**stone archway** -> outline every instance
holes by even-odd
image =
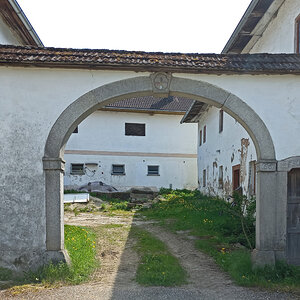
[[[111,83],[97,88],[80,97],[65,109],[54,124],[47,139],[43,161],[46,184],[46,246],[49,259],[59,260],[68,257],[64,251],[63,212],[63,179],[64,165],[63,156],[65,145],[76,126],[90,114],[98,108],[118,100],[135,96],[143,96],[156,94],[159,96],[168,95],[188,97],[207,103],[222,109],[237,120],[244,127],[251,137],[255,146],[258,160],[257,165],[258,174],[257,179],[257,210],[256,233],[256,249],[254,253],[254,260],[258,264],[274,263],[277,257],[282,258],[284,249],[278,249],[279,239],[276,228],[281,225],[276,223],[276,204],[277,200],[276,185],[277,164],[273,142],[267,127],[257,114],[244,102],[236,96],[220,88],[205,82],[175,77],[165,73],[157,73],[150,76],[142,76]]]

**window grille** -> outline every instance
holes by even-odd
[[[71,167],[71,174],[74,175],[83,175],[84,173],[84,164],[73,164],[72,162]]]
[[[159,175],[159,166],[155,165],[157,166],[154,165],[150,166],[149,164],[148,169],[148,175]]]
[[[125,175],[125,165],[121,165],[113,164],[112,167],[112,175]]]

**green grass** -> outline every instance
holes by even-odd
[[[166,200],[158,203],[151,209],[143,211],[143,214],[149,218],[152,218],[160,220],[162,224],[174,231],[183,230],[191,230],[191,234],[198,236],[211,236],[221,239],[223,243],[239,243],[248,247],[247,242],[241,227],[241,221],[236,208],[227,203],[221,199],[209,197],[201,195],[199,191],[179,190],[163,190],[162,194]],[[254,246],[255,235],[254,219],[249,217],[249,220],[246,220],[249,238]]]
[[[186,283],[186,274],[175,257],[170,254],[164,243],[154,237],[148,232],[136,227],[132,227],[131,232],[137,239],[137,243],[136,248],[141,258],[137,271],[136,277],[136,281],[140,284],[148,286],[174,286]]]
[[[195,243],[196,248],[212,256],[220,267],[229,273],[236,283],[246,286],[258,286],[297,292],[300,292],[300,267],[296,267],[290,266],[282,262],[278,262],[274,267],[270,266],[253,269],[251,262],[251,249],[243,232],[240,218],[237,207],[232,207],[224,201],[219,199],[201,195],[198,191],[178,190],[174,191],[165,189],[160,192],[166,199],[158,203],[151,208],[141,212],[146,218],[159,220],[161,225],[172,231],[189,230],[188,234],[198,237]],[[254,220],[250,215],[243,219],[250,242],[254,247],[255,234]]]
[[[95,245],[96,243],[96,234],[91,229],[75,226],[65,225],[65,245],[71,260],[71,266],[69,266],[65,263],[53,264],[51,263],[42,267],[35,272],[29,272],[25,274],[25,278],[23,279],[25,282],[50,283],[59,282],[59,281],[72,284],[77,284],[87,280],[91,274],[98,265],[95,255],[96,255]]]

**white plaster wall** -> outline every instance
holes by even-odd
[[[22,45],[22,44],[13,32],[3,20],[3,19],[0,15],[0,44],[7,45],[5,44],[12,45]]]
[[[198,124],[198,164],[199,188],[201,192],[212,195],[222,197],[227,197],[228,195],[232,195],[232,167],[236,165],[246,166],[246,172],[241,172],[241,185],[243,189],[243,194],[248,195],[249,166],[249,162],[256,160],[256,153],[254,145],[251,139],[243,127],[233,118],[224,112],[223,132],[219,133],[219,109],[214,107],[210,107],[200,118]],[[249,140],[249,145],[244,153],[243,158],[241,158],[241,139],[245,138]],[[199,139],[200,134],[199,133],[202,129],[202,135],[204,126],[206,126],[206,142],[200,146]],[[219,166],[223,166],[223,189],[219,188]],[[206,169],[206,186],[203,188],[203,170]]]
[[[79,130],[79,134],[72,134],[66,146],[66,150],[90,150],[113,151],[163,153],[181,153],[196,154],[196,142],[195,138],[197,129],[197,126],[193,124],[180,124],[183,115],[153,114],[124,112],[96,111],[87,118],[78,126]],[[125,123],[145,123],[146,136],[125,136]]]
[[[0,185],[1,197],[0,216],[6,216],[0,219],[1,237],[0,257],[16,258],[45,249],[45,201],[44,178],[42,160],[47,137],[54,123],[66,107],[86,92],[102,85],[124,79],[140,76],[149,76],[149,73],[140,73],[125,71],[103,71],[35,68],[31,67],[0,67],[0,169]],[[281,159],[300,154],[299,134],[300,130],[300,76],[290,75],[255,75],[226,75],[184,74],[172,74],[179,77],[205,81],[216,85],[238,96],[257,112],[268,128],[274,141],[277,159]],[[35,215],[35,223],[30,221]]]
[[[144,186],[169,187],[170,183],[175,188],[189,188],[193,189],[197,187],[197,159],[187,157],[192,154],[196,155],[197,149],[197,124],[179,124],[183,115],[152,114],[142,113],[119,112],[102,111],[96,111],[83,121],[78,127],[78,133],[72,134],[66,146],[66,150],[108,151],[112,155],[91,155],[65,154],[66,165],[65,186],[79,186],[87,183],[91,181],[101,181],[118,187],[123,186]],[[95,162],[99,164],[94,173],[87,170],[85,175],[70,175],[70,163],[86,163],[88,162]],[[146,136],[125,136],[125,123],[145,123]],[[125,164],[125,169],[126,175],[111,175],[112,164]],[[147,176],[147,165],[159,165],[160,172],[160,176]],[[155,157],[127,156],[128,151],[129,153],[136,152],[148,154],[154,153]],[[171,157],[160,157],[155,154],[160,153],[167,155],[182,154],[183,158]],[[121,156],[113,156],[114,152],[125,153]]]
[[[80,186],[89,182],[100,181],[118,188],[122,188],[134,186],[150,186],[159,188],[164,187],[169,188],[170,184],[171,184],[173,188],[182,188],[193,189],[197,188],[197,158],[185,158],[163,157],[149,157],[127,156],[109,156],[87,155],[79,155],[65,154],[66,164],[65,186],[69,188]],[[90,167],[85,171],[85,175],[70,175],[70,167],[71,163],[86,163],[89,162],[95,162],[99,165],[96,167]],[[125,164],[125,175],[112,175],[112,164]],[[147,176],[147,165],[159,165],[159,176]],[[95,169],[95,173],[91,172]]]
[[[269,24],[262,36],[256,43],[249,53],[295,53],[295,19],[299,16],[300,12],[300,1],[296,0],[286,0],[280,8],[277,15]]]
[[[203,80],[226,90],[237,96],[245,102],[258,114],[265,124],[270,132],[275,147],[276,157],[279,160],[292,156],[296,156],[300,154],[300,144],[299,140],[300,124],[300,76],[294,75],[223,75],[219,76],[209,75],[177,74],[176,76],[197,80]]]

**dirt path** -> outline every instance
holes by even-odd
[[[66,214],[65,219],[66,224],[89,226],[94,227],[99,237],[97,248],[99,249],[98,256],[101,262],[101,267],[93,276],[92,280],[88,283],[76,286],[67,286],[51,289],[34,289],[26,293],[20,294],[13,297],[4,292],[0,292],[0,299],[66,299],[95,299],[106,300],[110,299],[121,300],[125,299],[136,300],[151,300],[212,299],[244,300],[251,299],[298,299],[291,295],[280,293],[273,293],[235,286],[228,276],[219,269],[211,258],[195,249],[193,241],[187,238],[187,233],[176,234],[165,231],[154,223],[146,222],[129,216],[125,217],[114,217],[85,213],[76,217],[72,214]],[[138,257],[133,248],[135,242],[130,235],[130,226],[140,226],[150,232],[165,243],[172,254],[178,258],[188,274],[188,284],[181,287],[168,288],[156,287],[141,287],[134,280],[136,269],[138,262]]]

